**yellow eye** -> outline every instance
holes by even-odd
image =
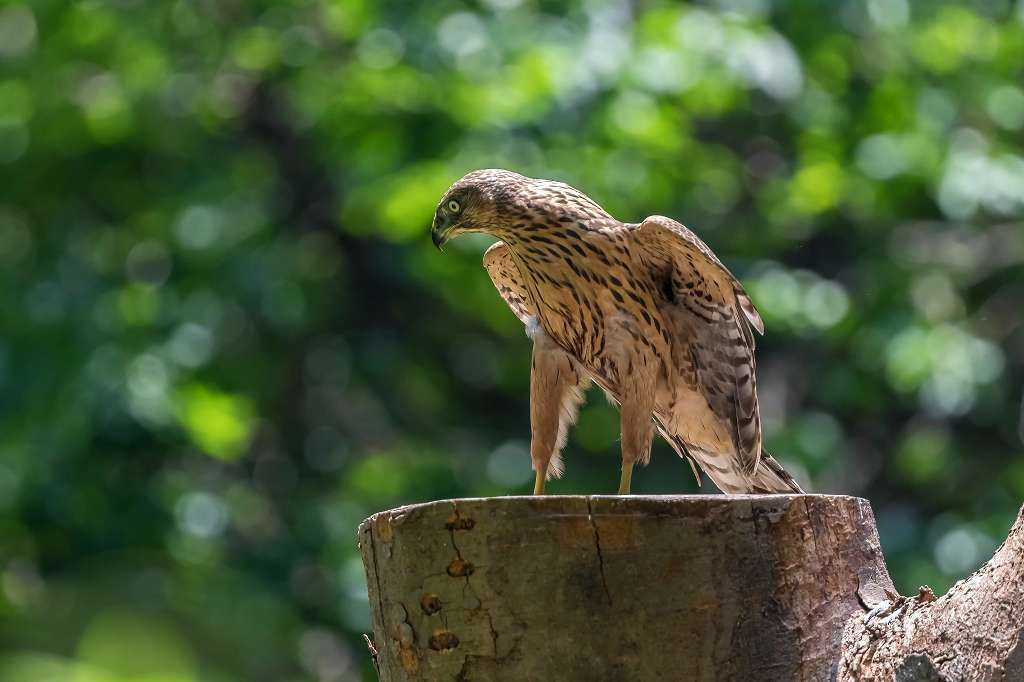
[[[450,200],[447,205],[447,209],[452,213],[458,213],[461,209],[459,202],[455,200]]]

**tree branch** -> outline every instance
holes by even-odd
[[[1006,540],[987,563],[967,579],[956,583],[947,594],[937,599],[926,587],[914,598],[899,597],[880,604],[866,616],[853,618],[847,623],[843,638],[843,656],[840,667],[839,680],[959,680],[963,679],[1024,680],[1024,513],[1022,509]]]

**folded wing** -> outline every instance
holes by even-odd
[[[754,340],[750,327],[763,332],[763,322],[739,282],[704,243],[693,232],[674,220],[660,216],[652,216],[634,228],[634,238],[657,282],[661,293],[660,300],[672,322],[673,352],[682,354],[676,363],[685,375],[681,378],[701,393],[715,416],[722,421],[731,436],[733,449],[743,473],[750,477],[757,470],[761,456],[762,438],[755,382]]]
[[[483,257],[483,264],[488,273],[493,284],[515,315],[527,326],[536,323],[536,312],[530,296],[524,285],[518,268],[509,249],[505,243],[499,241],[492,245],[485,253]]]

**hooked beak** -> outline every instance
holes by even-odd
[[[441,250],[443,246],[448,240],[448,235],[444,230],[435,225],[431,231],[432,242],[438,250]]]
[[[450,236],[451,225],[450,221],[443,216],[435,216],[432,226],[431,234],[432,242],[438,250],[441,250],[444,244],[449,240]]]

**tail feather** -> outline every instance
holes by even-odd
[[[700,478],[697,468],[702,469],[723,493],[730,494],[754,493],[761,494],[784,493],[800,493],[804,492],[792,476],[772,456],[762,449],[757,470],[750,476],[743,472],[736,457],[706,451],[688,444],[682,438],[672,435],[659,422],[658,426],[661,434],[677,453],[689,462],[700,485]]]
[[[752,492],[759,493],[800,493],[804,492],[795,480],[782,466],[779,462],[766,452],[762,450],[759,466],[752,479]]]

